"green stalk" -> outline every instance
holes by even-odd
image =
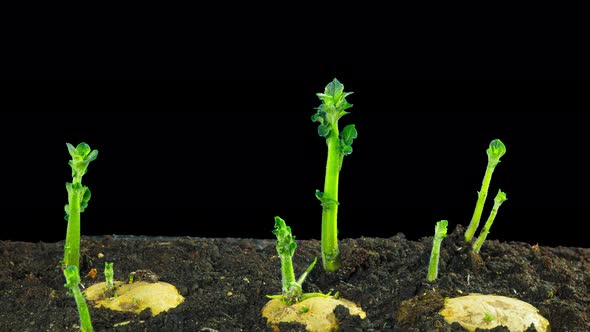
[[[507,200],[506,193],[499,190],[494,200],[494,205],[486,222],[477,239],[473,248],[473,253],[479,253],[481,247],[487,236],[499,209],[503,202]]]
[[[448,220],[442,220],[437,222],[435,226],[435,234],[433,238],[433,244],[430,257],[427,279],[430,282],[434,281],[438,275],[438,269],[440,254],[440,248],[442,241],[447,235],[447,230]]]
[[[66,183],[68,195],[68,202],[65,206],[66,217],[65,218],[68,222],[64,250],[64,258],[63,263],[64,267],[74,266],[79,270],[80,226],[80,214],[84,211],[87,206],[91,196],[90,190],[81,183],[83,175],[87,172],[87,168],[90,162],[96,159],[98,154],[98,150],[92,150],[87,143],[81,143],[76,147],[66,142],[66,144],[69,152],[73,159],[68,162],[72,169],[72,183]]]
[[[335,271],[340,267],[341,259],[337,238],[338,232],[337,224],[338,202],[339,174],[343,159],[343,155],[340,149],[340,145],[337,125],[332,127],[332,134],[327,139],[328,154],[324,188],[322,203],[323,208],[322,215],[321,248],[322,250],[323,266],[326,271]]]
[[[74,296],[76,303],[80,321],[81,328],[80,331],[85,332],[90,332],[94,331],[91,322],[89,311],[84,297],[82,293],[79,288],[80,279],[79,274],[78,268],[73,265],[67,267],[64,271],[64,275],[66,279],[66,283],[65,285]]]
[[[64,247],[65,254],[64,255],[64,266],[74,266],[79,269],[79,258],[80,236],[80,199],[79,190],[75,189],[74,190],[75,184],[70,183],[66,183],[66,187],[68,192],[68,198],[69,204],[65,206],[70,208],[67,214],[67,220],[66,243]]]
[[[506,146],[498,139],[494,139],[490,144],[487,150],[488,162],[482,183],[481,189],[478,193],[478,198],[472,219],[465,233],[465,241],[468,242],[472,239],[479,225],[483,209],[487,195],[493,172],[500,161],[500,159],[506,152]]]
[[[295,282],[295,276],[291,256],[280,254],[281,267],[282,283],[282,293],[288,293],[291,287],[291,283]]]
[[[344,86],[335,78],[331,83],[327,85],[323,93],[316,94],[322,102],[312,117],[312,121],[319,122],[318,134],[326,139],[327,149],[327,158],[324,188],[324,192],[316,191],[316,196],[321,202],[323,209],[322,213],[321,246],[323,267],[325,271],[335,271],[340,267],[341,259],[338,243],[337,215],[339,202],[338,197],[339,176],[344,156],[351,154],[353,140],[357,138],[358,134],[354,125],[347,125],[339,133],[338,120],[344,115],[349,114],[345,110],[353,106],[346,101],[346,97],[352,92],[344,92]]]

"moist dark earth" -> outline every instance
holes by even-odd
[[[444,298],[476,293],[510,296],[531,303],[550,322],[552,331],[590,331],[590,248],[546,247],[517,242],[485,241],[479,255],[472,255],[467,244],[462,241],[464,229],[459,225],[443,242],[438,280],[428,283],[426,276],[432,241],[430,236],[416,241],[408,240],[401,234],[388,238],[365,238],[341,239],[340,244],[343,260],[341,270],[331,274],[324,272],[319,262],[303,285],[305,292],[339,291],[341,297],[354,301],[366,311],[367,319],[351,318],[342,306],[336,309],[341,331],[464,331],[457,323],[448,325],[438,313],[444,303]],[[82,237],[81,278],[86,287],[103,280],[104,261],[114,262],[115,280],[125,280],[132,271],[148,269],[159,276],[160,280],[174,284],[186,300],[177,307],[154,317],[146,310],[139,314],[123,313],[89,307],[95,331],[273,331],[259,313],[268,300],[266,294],[278,294],[281,290],[280,263],[273,240],[222,238],[154,238],[123,236]],[[64,287],[65,282],[59,263],[63,253],[63,243],[23,242],[0,241],[0,331],[79,331],[79,322],[75,302]],[[294,263],[296,275],[300,274],[320,252],[320,243],[316,240],[300,240],[295,252]],[[301,325],[283,324],[280,331],[305,331]],[[88,274],[93,267],[100,273],[94,278]],[[127,325],[113,326],[123,321],[131,321]],[[504,327],[492,331],[507,331]]]

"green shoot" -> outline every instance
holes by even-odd
[[[478,228],[489,187],[494,170],[500,161],[500,159],[506,152],[506,146],[498,139],[491,140],[491,142],[487,150],[488,162],[482,183],[481,189],[478,193],[478,198],[472,219],[465,233],[465,241],[468,242],[473,238],[475,232]]]
[[[448,220],[441,220],[436,223],[435,228],[435,233],[433,239],[433,244],[431,252],[429,266],[428,270],[427,279],[430,282],[434,281],[438,275],[438,269],[440,254],[440,248],[442,241],[447,235]]]
[[[302,284],[317,262],[317,257],[301,276],[296,281],[292,261],[292,257],[297,246],[294,241],[295,237],[291,234],[291,228],[287,226],[284,220],[277,216],[275,219],[275,228],[273,232],[277,238],[276,248],[281,262],[282,288],[282,294],[278,295],[266,295],[270,298],[279,298],[285,303],[289,305],[293,304],[310,297],[319,296],[330,296],[329,294],[315,293],[303,293],[302,288]]]
[[[488,313],[485,313],[484,316],[484,321],[488,323],[489,323],[495,320],[495,316],[492,315]]]
[[[96,159],[98,154],[98,150],[92,150],[87,143],[81,143],[76,147],[66,142],[66,144],[69,152],[73,159],[68,162],[72,169],[72,183],[66,183],[69,204],[65,205],[66,219],[68,221],[66,237],[64,249],[64,257],[63,264],[65,267],[74,266],[79,270],[80,224],[80,213],[84,211],[87,206],[91,196],[90,190],[81,184],[82,176],[87,172],[87,168],[90,162]]]
[[[106,297],[110,297],[114,296],[114,276],[113,263],[111,263],[105,262],[105,266],[104,273],[106,282],[105,289],[105,293]]]
[[[114,274],[113,267],[113,263],[111,263],[105,262],[105,268],[104,273],[106,282],[106,286],[107,288],[111,288],[114,286],[113,282]]]
[[[74,296],[76,303],[81,325],[81,331],[86,332],[92,332],[93,328],[91,322],[89,311],[84,297],[79,287],[80,279],[78,269],[75,265],[71,265],[64,269],[64,275],[66,279],[66,283],[65,285]]]
[[[338,231],[337,224],[339,172],[340,172],[344,156],[351,154],[353,140],[357,138],[358,133],[354,125],[347,125],[339,133],[338,120],[349,112],[344,111],[353,106],[344,99],[353,92],[344,92],[344,86],[335,78],[325,88],[324,92],[316,95],[321,99],[322,103],[312,117],[312,121],[319,122],[318,133],[321,137],[325,137],[328,150],[324,188],[324,192],[316,191],[316,196],[321,202],[323,208],[321,237],[322,259],[324,271],[336,271],[340,266],[341,260],[337,236]]]
[[[486,222],[477,239],[473,248],[473,253],[479,253],[481,247],[487,236],[499,209],[503,202],[507,200],[506,193],[499,190],[494,200],[494,205]]]

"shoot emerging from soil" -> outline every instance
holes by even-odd
[[[506,193],[499,190],[494,200],[494,205],[487,220],[476,241],[473,247],[473,253],[479,253],[479,251],[488,234],[491,227],[499,209],[503,202],[507,200]]]
[[[442,220],[437,222],[435,226],[435,233],[433,239],[433,244],[430,257],[427,279],[430,283],[431,282],[437,279],[438,273],[438,269],[440,254],[440,248],[442,241],[447,235],[448,220]]]
[[[491,142],[487,150],[488,162],[482,183],[481,189],[478,193],[478,198],[472,219],[465,233],[465,241],[468,242],[473,238],[475,232],[478,228],[489,187],[494,170],[500,161],[500,159],[506,152],[506,146],[498,139],[491,140]]]
[[[317,94],[322,103],[312,117],[312,121],[319,123],[318,134],[326,139],[328,152],[324,188],[324,192],[316,190],[316,196],[321,202],[323,208],[322,217],[321,243],[323,267],[325,271],[336,271],[340,266],[341,260],[337,236],[338,231],[337,224],[339,172],[340,172],[344,156],[351,154],[353,140],[357,138],[358,133],[354,125],[346,125],[340,133],[338,126],[338,120],[349,112],[344,111],[352,106],[345,98],[353,92],[344,92],[344,87],[336,78],[325,87],[325,88],[324,93]]]
[[[80,278],[78,268],[74,265],[72,265],[63,270],[66,281],[65,287],[68,288],[69,292],[74,295],[80,320],[81,328],[80,330],[83,332],[92,332],[93,328],[91,322],[89,311],[87,306],[86,301],[82,293],[79,288]]]
[[[266,295],[270,298],[279,298],[286,304],[290,305],[311,297],[320,296],[328,297],[330,294],[314,293],[302,293],[302,284],[317,262],[317,257],[301,276],[296,281],[292,261],[292,257],[297,246],[294,240],[295,238],[292,234],[289,226],[287,226],[284,220],[277,216],[275,219],[275,228],[273,231],[277,238],[276,248],[280,258],[281,264],[282,286],[282,294],[278,295]]]
[[[113,263],[105,262],[105,267],[104,271],[105,279],[105,297],[109,298],[115,296],[114,276]]]
[[[87,206],[91,196],[90,190],[81,183],[83,174],[86,174],[89,163],[97,158],[98,150],[92,150],[88,144],[84,143],[80,143],[75,147],[69,143],[65,143],[72,158],[69,163],[72,169],[72,183],[67,182],[66,186],[68,194],[68,200],[69,204],[65,205],[66,219],[68,221],[66,237],[64,249],[64,258],[63,263],[64,267],[74,266],[79,269],[80,228],[80,213],[84,211]]]

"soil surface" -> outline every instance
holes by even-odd
[[[334,274],[326,274],[318,263],[303,286],[305,292],[319,292],[338,291],[342,297],[360,304],[367,314],[366,320],[348,317],[346,310],[335,310],[343,331],[464,331],[458,324],[448,325],[438,313],[444,303],[444,298],[476,293],[510,296],[533,304],[551,324],[552,331],[590,331],[590,248],[546,247],[517,242],[504,243],[492,240],[485,241],[479,255],[473,255],[462,240],[463,228],[458,226],[443,242],[438,279],[430,284],[425,279],[432,242],[430,237],[416,241],[406,240],[402,234],[389,238],[342,239],[340,243],[343,260],[342,268]],[[280,293],[280,263],[273,240],[221,238],[153,238],[122,236],[99,237],[82,237],[81,281],[87,286],[103,280],[104,261],[114,262],[115,280],[125,280],[132,271],[149,269],[165,281],[176,285],[186,301],[179,306],[153,318],[148,311],[137,314],[114,312],[107,309],[89,308],[95,331],[272,331],[259,313],[267,300],[266,295]],[[59,263],[63,253],[63,243],[39,243],[0,241],[0,331],[78,331],[79,323],[75,302],[63,286],[65,282]],[[321,253],[319,240],[300,240],[293,260],[297,276]],[[290,324],[281,326],[281,331],[303,331],[303,327]],[[94,278],[88,273],[94,268],[99,272]],[[130,323],[115,327],[117,323],[126,321]]]

